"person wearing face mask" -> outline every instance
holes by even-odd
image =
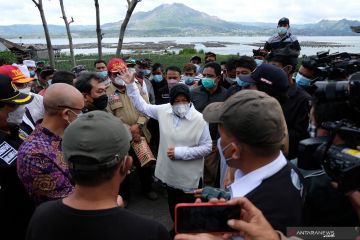
[[[255,70],[257,66],[257,65],[253,58],[251,57],[246,56],[242,56],[236,60],[235,63],[235,71],[236,77],[235,82],[227,91],[227,97],[229,97],[239,91],[251,85],[247,83],[242,81],[240,77],[241,75],[245,75],[249,74]]]
[[[289,19],[284,17],[278,21],[277,29],[277,33],[276,33],[271,37],[267,40],[264,46],[264,49],[269,52],[289,46],[294,50],[300,53],[301,48],[299,43],[297,39],[290,31],[290,26]]]
[[[96,110],[106,110],[106,109],[108,102],[108,97],[106,94],[106,89],[105,85],[98,76],[97,74],[93,73],[82,73],[77,79],[75,86],[83,95],[84,97],[85,106],[83,110],[84,113]]]
[[[147,127],[147,125],[149,118],[137,111],[130,99],[126,91],[127,86],[126,85],[120,74],[122,70],[127,70],[125,63],[122,59],[115,58],[110,60],[107,67],[109,71],[112,82],[110,86],[107,88],[106,93],[108,96],[108,102],[107,111],[119,119],[128,126],[132,134],[133,141],[137,143],[141,141],[141,136],[144,136],[148,144],[152,137]],[[144,195],[151,200],[156,200],[158,197],[156,193],[151,186],[152,182],[152,173],[151,168],[141,167],[140,163],[132,147],[130,153],[134,160],[134,164],[138,171],[143,192]],[[128,176],[122,184],[120,193],[127,205],[130,198],[130,181]],[[142,87],[138,81],[136,81],[136,87],[140,90],[141,96],[145,102],[149,102],[148,98]]]
[[[17,174],[16,167],[17,163],[18,149],[24,139],[19,132],[19,125],[22,121],[25,110],[25,105],[29,103],[33,100],[33,96],[25,93],[19,92],[8,76],[0,74],[0,160],[0,208],[2,223],[0,227],[2,236],[10,236],[14,239],[25,239],[25,235],[27,226],[34,209],[34,205],[24,188]],[[16,231],[13,230],[16,225]]]
[[[198,56],[192,56],[189,63],[191,63],[195,65],[196,69],[196,73],[197,75],[201,74],[202,70],[201,65],[201,58]]]
[[[154,91],[155,98],[156,100],[156,96],[158,96],[159,89],[167,85],[167,81],[165,79],[164,74],[164,70],[163,66],[159,63],[154,63],[151,68],[151,77],[148,79],[150,80]],[[155,102],[156,104],[156,101]]]
[[[156,97],[156,105],[159,105],[169,103],[170,99],[169,94],[171,88],[175,85],[179,83],[180,83],[181,77],[181,69],[176,66],[170,66],[165,70],[166,85],[159,89],[157,94]]]
[[[66,128],[70,123],[76,120],[78,116],[82,114],[82,110],[84,107],[83,95],[74,87],[63,83],[55,83],[49,87],[44,98],[45,116],[41,123],[37,124],[35,129],[27,139],[21,145],[18,152],[17,172],[27,192],[36,205],[51,200],[59,199],[65,197],[72,192],[74,187],[70,177],[67,164],[64,160],[61,145],[63,135]]]
[[[20,125],[19,132],[26,138],[35,128],[37,120],[38,121],[44,117],[43,97],[37,94],[32,94],[34,100],[25,105],[25,113],[23,117],[23,121]],[[17,67],[9,65],[4,65],[0,67],[0,74],[4,74],[11,78],[13,83],[21,93],[29,94],[31,89],[31,83],[35,78],[27,78],[21,70]]]
[[[201,185],[203,174],[204,157],[211,153],[212,147],[211,139],[208,126],[202,118],[202,114],[198,112],[190,101],[190,92],[188,87],[184,84],[176,84],[170,90],[170,103],[159,105],[152,105],[145,102],[141,96],[137,87],[134,81],[134,76],[127,71],[122,71],[122,77],[127,85],[127,92],[136,109],[146,115],[159,121],[160,131],[160,140],[159,149],[155,171],[155,176],[167,186],[169,213],[174,220],[174,209],[176,204],[182,202],[194,202],[194,196],[185,193],[195,189]]]
[[[217,123],[221,139],[218,145],[220,154],[228,166],[236,169],[234,182],[228,188],[231,193],[232,198],[241,197],[247,197],[255,206],[261,210],[274,229],[286,234],[286,226],[301,226],[304,196],[304,179],[295,166],[288,162],[281,151],[286,133],[286,128],[284,124],[284,116],[279,102],[265,93],[255,90],[245,90],[237,93],[221,103],[214,103],[207,106],[203,112],[204,119],[210,123]]]
[[[188,63],[186,64],[185,64],[183,69],[184,73],[184,74],[181,79],[181,82],[189,86],[191,90],[193,88],[194,88],[198,86],[198,80],[196,77],[196,67],[194,64]]]
[[[203,71],[202,85],[198,87],[191,90],[190,94],[192,103],[197,111],[202,112],[207,105],[214,102],[223,102],[226,98],[226,89],[219,85],[221,77],[221,68],[219,64],[214,62],[212,62],[205,65]],[[219,165],[220,159],[217,151],[216,150],[216,141],[218,138],[218,133],[216,124],[211,124],[209,125],[211,137],[213,145],[213,150],[211,154],[206,157],[204,169],[204,184],[207,186],[218,186],[217,181],[219,174]]]
[[[32,89],[31,91],[38,94],[42,96],[44,96],[47,88],[52,84],[52,81],[53,75],[56,71],[53,67],[49,66],[48,66],[41,70],[39,77],[36,81],[33,81]]]
[[[36,65],[34,60],[24,60],[23,63],[23,65],[27,66],[27,67],[29,71],[30,77],[34,78],[36,74],[35,71],[36,69]]]
[[[314,84],[315,82],[323,79],[323,77],[321,77],[321,73],[319,69],[315,66],[314,65],[311,59],[311,57],[307,56],[305,56],[298,71],[298,72],[295,77],[295,80],[298,87],[303,89],[312,96],[315,92],[316,91],[316,87]]]
[[[155,96],[153,87],[149,79],[151,74],[151,60],[149,59],[142,59],[136,61],[135,70],[136,75],[135,73],[136,80],[141,86],[148,97],[149,101],[151,104],[155,104]]]
[[[289,87],[288,92],[288,97],[281,105],[283,110],[287,125],[289,134],[289,152],[287,156],[288,159],[293,159],[297,157],[298,149],[298,145],[300,141],[309,137],[308,131],[309,121],[309,115],[311,107],[311,96],[303,89],[298,87],[293,78],[293,75],[297,65],[298,61],[298,56],[296,52],[287,47],[283,49],[272,51],[267,57],[267,62],[280,68],[284,70],[287,75]]]
[[[94,62],[95,71],[98,77],[99,77],[106,87],[108,87],[110,85],[111,81],[111,78],[110,80],[107,67],[107,63],[103,60],[101,60],[99,59]]]

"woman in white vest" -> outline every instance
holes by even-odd
[[[190,101],[190,95],[189,88],[184,84],[177,84],[170,89],[170,103],[161,105],[152,105],[145,102],[141,96],[137,87],[134,81],[134,75],[125,69],[120,76],[126,83],[127,93],[135,107],[138,111],[146,115],[159,121],[160,139],[159,149],[155,171],[155,176],[167,185],[169,211],[173,220],[175,204],[182,202],[194,202],[195,200],[192,194],[186,194],[185,192],[192,191],[200,187],[200,183],[203,176],[204,157],[211,153],[212,149],[212,142],[209,131],[208,125],[204,120],[202,114],[196,110]]]

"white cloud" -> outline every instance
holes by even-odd
[[[228,21],[245,22],[272,22],[276,23],[279,18],[285,16],[290,18],[291,23],[307,23],[320,21],[322,19],[329,19],[336,20],[344,18],[351,19],[360,19],[358,12],[360,8],[360,1],[356,0],[349,0],[345,2],[342,0],[301,0],[303,1],[293,0],[284,1],[278,0],[229,0],[225,1],[213,0],[180,0],[176,1],[172,0],[142,0],[134,11],[149,11],[161,4],[166,3],[170,4],[176,2],[183,3],[194,9],[201,11]],[[41,24],[41,20],[37,9],[31,0],[12,0],[10,1],[2,1],[0,11],[1,18],[0,25],[21,24]],[[75,24],[95,24],[95,9],[93,0],[64,0],[65,9],[68,17],[74,16]],[[113,22],[117,21],[123,18],[126,12],[126,0],[99,0],[101,20],[102,23]],[[58,0],[43,0],[45,12],[48,24],[63,24],[61,17],[60,5]]]

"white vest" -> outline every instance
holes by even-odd
[[[191,147],[198,146],[200,138],[206,124],[201,113],[197,112],[193,106],[191,109],[191,121],[185,118],[176,129],[173,123],[173,113],[168,112],[172,108],[170,104],[165,104],[160,108],[158,110],[158,117],[160,133],[160,141],[155,172],[155,176],[163,182],[168,185],[175,188],[185,190],[195,189],[198,188],[199,181],[203,176],[204,158],[189,160],[172,160],[167,157],[167,149],[170,147]]]

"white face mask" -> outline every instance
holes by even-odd
[[[27,88],[19,89],[18,90],[18,91],[25,94],[29,94],[31,90],[31,88],[29,87],[25,87]]]
[[[114,83],[120,86],[125,86],[125,82],[119,77],[118,76],[113,80],[114,82]]]
[[[185,104],[177,104],[172,106],[172,107],[174,114],[181,118],[184,118],[186,114],[187,114],[190,109],[191,105],[192,104],[189,103]]]
[[[23,106],[19,106],[15,111],[9,113],[8,116],[7,121],[9,124],[20,125],[22,122],[22,120],[26,110],[24,104]]]

